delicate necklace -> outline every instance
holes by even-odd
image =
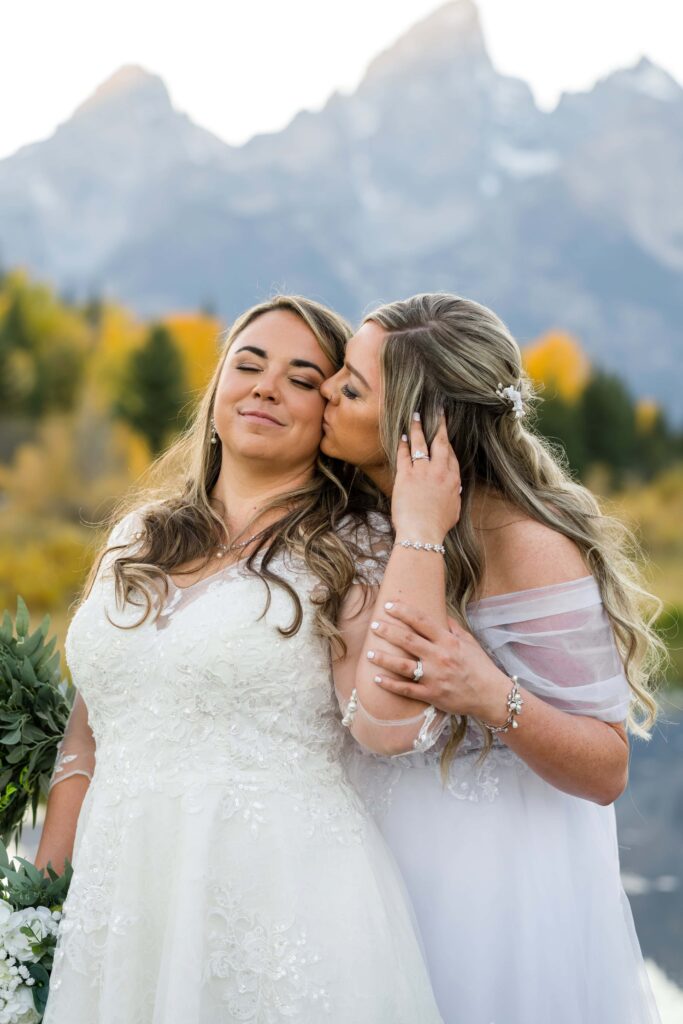
[[[246,547],[253,541],[260,537],[264,533],[267,528],[265,528],[258,533],[250,537],[243,541],[227,544],[219,543],[216,547],[217,553],[216,557],[221,558],[226,554]]]

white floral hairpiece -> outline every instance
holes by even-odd
[[[510,402],[516,418],[520,418],[525,415],[525,410],[521,390],[512,386],[503,387],[502,383],[499,382],[496,392],[497,396],[502,399]]]

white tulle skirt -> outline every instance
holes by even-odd
[[[483,768],[477,768],[475,753],[458,757],[445,788],[438,776],[438,759],[428,754],[407,768],[364,755],[355,755],[353,774],[375,816],[404,876],[419,922],[435,992],[445,1024],[653,1024],[660,1020],[645,970],[628,900],[621,886],[614,809],[569,796],[547,784],[507,750],[493,752]]]
[[[73,881],[66,901],[45,1024],[281,1024],[287,1020],[303,1024],[436,1024],[440,1021],[400,876],[380,834],[350,785],[286,793],[266,785],[184,780],[182,788],[141,792],[122,800],[95,776],[82,807],[76,838]]]

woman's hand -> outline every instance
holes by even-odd
[[[492,725],[503,725],[508,715],[506,699],[511,687],[510,678],[498,668],[474,637],[453,620],[449,619],[449,630],[435,626],[429,618],[404,602],[388,602],[384,607],[387,618],[372,625],[373,632],[387,641],[402,653],[394,655],[375,650],[372,662],[377,669],[375,682],[384,689],[401,696],[425,702],[452,715],[472,715]],[[418,658],[422,661],[423,674],[419,682],[412,681]]]
[[[397,468],[392,495],[392,519],[397,539],[441,543],[450,529],[457,524],[460,514],[460,473],[458,461],[448,439],[445,418],[442,414],[438,428],[430,449],[426,443],[419,418],[412,421],[410,439],[400,441],[397,459]],[[414,458],[420,452],[427,454],[429,458]]]

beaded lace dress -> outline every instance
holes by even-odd
[[[345,756],[351,775],[379,825],[401,869],[418,918],[437,1001],[446,1024],[653,1024],[660,1020],[648,982],[628,900],[621,884],[614,808],[563,793],[540,778],[497,737],[489,755],[481,761],[482,737],[477,727],[471,725],[443,784],[439,760],[449,732],[427,751],[382,758],[363,750],[349,736]],[[472,631],[505,673],[518,675],[521,686],[563,711],[618,723],[626,718],[630,693],[596,580],[589,578],[484,599],[468,607]]]
[[[283,638],[276,628],[291,623],[292,601],[282,589],[272,585],[272,603],[264,616],[265,585],[237,562],[192,585],[179,587],[171,581],[159,615],[132,629],[120,629],[106,620],[131,625],[139,620],[140,608],[116,605],[110,563],[119,551],[105,557],[92,592],[76,611],[67,634],[66,653],[78,693],[51,783],[56,786],[76,771],[92,777],[79,816],[73,855],[74,877],[64,906],[45,1024],[284,1024],[436,1024],[440,1021],[401,878],[377,828],[347,776],[341,755],[346,736],[333,690],[329,645],[315,633],[310,596],[318,583],[301,562],[289,555],[275,567],[294,586],[304,605],[304,623],[294,637]],[[109,543],[135,543],[140,519],[133,512],[115,528]]]

